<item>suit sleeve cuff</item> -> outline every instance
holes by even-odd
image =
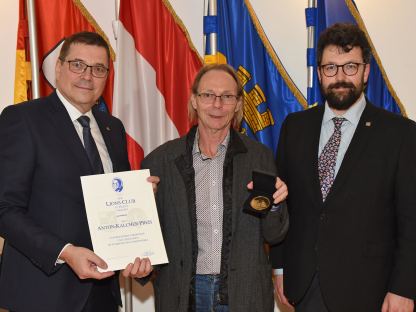
[[[283,268],[279,268],[277,269],[273,269],[273,275],[283,275]]]
[[[60,257],[62,253],[65,249],[66,248],[71,245],[73,244],[67,243],[62,249],[57,258],[56,263],[55,261],[55,266],[59,264],[64,264],[65,262],[64,260],[60,259]]]
[[[280,202],[279,204],[275,204],[273,203],[271,207],[270,212],[274,212],[278,211],[281,207],[281,206]]]

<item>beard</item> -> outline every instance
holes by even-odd
[[[337,82],[329,85],[325,88],[321,86],[321,92],[327,101],[329,107],[334,109],[343,111],[349,109],[360,97],[364,89],[364,83],[362,80],[358,86],[356,86],[350,82],[340,81],[342,82]],[[347,93],[337,93],[336,88],[342,88],[349,89]]]

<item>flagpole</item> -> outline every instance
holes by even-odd
[[[209,37],[208,38],[204,31],[203,45],[203,49],[205,58],[207,57],[208,56],[212,56],[216,55],[217,51],[217,34],[218,33],[214,32],[209,33]],[[215,0],[204,0],[204,23],[205,21],[205,17],[210,16],[216,16],[217,14],[217,1]],[[206,50],[207,42],[208,40],[209,44],[209,48],[210,47],[209,51]],[[205,59],[205,63],[207,60]]]
[[[204,0],[204,5],[203,12],[204,20],[206,15],[207,17],[208,13],[208,5],[209,7],[208,2],[210,0]],[[204,32],[203,37],[203,47],[204,57],[205,57],[207,50],[206,52],[206,47],[207,37]]]
[[[211,33],[209,36],[211,50],[210,53],[212,55],[216,55],[217,53],[217,33]],[[215,0],[209,0],[209,6],[208,15],[212,16],[216,16],[217,14],[217,1]]]
[[[133,311],[132,292],[132,280],[130,277],[126,277],[125,280],[125,286],[124,290],[125,300],[125,312],[131,312]]]
[[[132,312],[133,310],[133,306],[132,285],[132,281],[131,277],[125,277],[124,280],[124,312]],[[115,6],[115,19],[112,23],[113,33],[117,45],[119,44],[118,39],[118,34],[120,26],[119,15],[120,4],[120,0],[114,0]],[[117,66],[117,58],[115,65]],[[121,310],[119,307],[119,311]]]
[[[307,33],[308,31],[307,40],[307,49],[311,49],[315,48],[315,43],[314,45],[315,39],[315,26],[308,26]],[[313,88],[314,71],[314,67],[315,66],[311,65],[307,67],[307,87],[309,88]],[[317,0],[308,0],[308,8],[317,8]]]
[[[125,277],[124,280],[124,311],[127,312],[132,312],[133,310],[133,305],[132,284],[132,278],[130,277]],[[113,29],[115,40],[116,38],[117,46],[119,43],[118,38],[118,34],[120,27],[119,14],[120,4],[120,0],[114,0],[115,6],[115,21],[113,21]],[[116,59],[116,67],[119,60]]]
[[[117,42],[118,35],[119,19],[119,10],[120,0],[115,0],[115,18],[112,23],[113,32],[114,38],[116,41]]]
[[[39,69],[38,51],[37,40],[36,17],[34,2],[33,0],[26,0],[27,12],[28,19],[29,39],[30,53],[31,69],[32,91],[32,98],[36,99],[40,97],[40,92]]]

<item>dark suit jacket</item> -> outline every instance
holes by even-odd
[[[331,311],[380,311],[384,297],[388,291],[410,298],[416,299],[416,127],[414,122],[375,107],[367,102],[366,106],[328,197],[323,205],[318,176],[318,146],[324,106],[289,115],[282,126],[279,145],[278,169],[289,190],[288,205],[291,223],[288,234],[282,245],[272,248],[271,254],[273,267],[284,267],[284,291],[290,302],[298,302],[305,293],[315,272],[319,272],[320,284],[324,299]]]
[[[264,219],[243,212],[243,205],[249,194],[246,185],[252,178],[252,170],[276,172],[272,152],[263,145],[232,130],[224,164],[223,188],[224,206],[224,218],[220,296],[227,297],[230,311],[247,312],[272,312],[274,304],[271,276],[271,266],[264,248],[265,239],[270,241],[279,242],[285,235],[288,223],[286,205],[278,212],[270,212]],[[151,170],[152,175],[161,176],[156,196],[161,225],[170,264],[159,266],[154,284],[156,312],[185,312],[192,311],[194,295],[193,286],[197,253],[194,170],[192,164],[192,148],[194,141],[195,127],[187,136],[165,143],[147,156],[141,165]]]
[[[85,150],[64,106],[54,92],[49,97],[7,107],[0,116],[0,235],[6,239],[0,273],[0,307],[21,311],[80,311],[86,301],[92,285],[90,280],[81,281],[67,265],[55,265],[58,254],[67,242],[92,249],[80,181],[80,176],[93,174]],[[112,161],[114,171],[129,170],[124,127],[118,119],[94,109],[93,113],[99,126]],[[118,283],[114,277],[114,296],[120,301]]]

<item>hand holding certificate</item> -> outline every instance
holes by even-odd
[[[81,181],[92,243],[95,253],[107,262],[108,270],[117,270],[124,269],[130,263],[134,263],[136,257],[149,258],[152,265],[166,263],[168,261],[159,222],[152,186],[146,179],[150,176],[149,170],[131,171],[81,177]]]

